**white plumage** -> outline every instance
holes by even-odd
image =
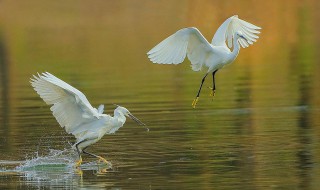
[[[219,27],[214,36],[212,40],[212,45],[215,46],[228,46],[230,48],[234,47],[233,46],[233,39],[235,36],[236,32],[240,32],[243,36],[245,39],[241,38],[238,40],[241,46],[241,47],[245,48],[254,43],[259,37],[256,35],[259,34],[261,28],[243,20],[239,19],[237,15],[236,15],[229,18]],[[226,45],[226,40],[228,44],[229,45]]]
[[[142,125],[145,125],[132,115],[126,108],[119,106],[114,110],[114,117],[103,113],[104,106],[100,105],[98,109],[92,107],[84,94],[75,88],[51,74],[47,72],[32,77],[31,80],[31,84],[35,90],[46,103],[53,106],[50,109],[60,126],[64,128],[66,132],[75,136],[77,140],[73,147],[79,152],[79,160],[76,165],[80,165],[82,161],[80,153],[85,153],[97,157],[101,160],[107,162],[106,160],[99,156],[86,152],[85,149],[90,145],[98,141],[106,134],[114,133],[121,127],[122,127],[126,120],[126,115]]]
[[[192,104],[194,108],[198,100],[203,83],[208,73],[212,73],[214,83],[214,76],[217,70],[221,69],[224,66],[234,61],[238,54],[241,47],[245,48],[253,44],[258,38],[259,31],[261,28],[245,21],[240,19],[236,15],[229,18],[219,27],[214,36],[211,44],[207,41],[197,28],[194,27],[184,28],[178,31],[161,42],[153,48],[147,53],[148,57],[153,63],[164,64],[178,64],[183,62],[186,56],[187,56],[191,63],[191,66],[194,71],[200,71],[204,65],[209,68],[202,81],[196,98]],[[213,82],[212,95],[214,95],[215,85]],[[232,51],[229,49],[233,47]]]

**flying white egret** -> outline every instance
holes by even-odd
[[[81,153],[87,154],[99,158],[99,162],[101,161],[108,163],[104,158],[85,151],[86,148],[100,140],[105,134],[115,133],[118,129],[124,125],[127,116],[129,117],[141,125],[145,125],[130,113],[126,108],[119,106],[114,110],[114,117],[103,113],[104,106],[100,105],[97,109],[92,107],[84,94],[75,88],[51,74],[47,72],[31,77],[31,84],[35,90],[46,103],[53,106],[49,109],[53,112],[53,115],[61,126],[69,134],[76,136],[76,142],[73,146],[77,151],[79,159],[76,163],[76,166],[81,165],[82,161]]]
[[[200,71],[203,65],[204,66],[208,67],[208,71],[202,79],[197,95],[192,104],[193,108],[195,108],[199,98],[202,86],[208,74],[212,72],[213,82],[213,87],[210,95],[213,97],[216,89],[215,80],[215,75],[217,71],[226,65],[234,61],[239,53],[240,47],[246,48],[254,43],[258,37],[259,31],[261,28],[245,21],[240,19],[236,15],[227,19],[217,30],[212,40],[211,44],[207,41],[197,28],[194,27],[184,28],[178,31],[161,42],[153,48],[147,53],[148,57],[153,63],[164,64],[178,64],[183,62],[186,56],[187,56],[191,63],[191,66],[194,71]],[[229,49],[233,47],[232,51]],[[227,40],[228,46],[226,43]]]

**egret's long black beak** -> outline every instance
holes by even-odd
[[[137,118],[130,113],[127,115],[133,120],[140,125],[144,126],[146,125]]]

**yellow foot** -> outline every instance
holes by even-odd
[[[80,158],[75,164],[76,167],[79,167],[80,166],[82,162],[82,158],[80,156]]]
[[[83,172],[78,166],[75,171],[75,175],[76,174],[82,177],[83,176]]]
[[[215,96],[215,90],[213,88],[209,87],[207,88],[211,89],[210,95],[212,98],[213,101],[213,97]]]
[[[102,168],[104,169],[99,169],[97,170],[97,174],[104,174],[108,172],[107,168]]]
[[[109,164],[109,162],[107,160],[100,156],[98,156],[99,160],[98,159],[99,164],[101,162],[105,162],[103,163]]]
[[[197,103],[199,99],[199,97],[197,97],[193,100],[192,105],[192,107],[195,108]]]

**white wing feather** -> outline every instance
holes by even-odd
[[[51,74],[47,72],[41,75],[33,76],[35,78],[31,78],[31,84],[35,90],[46,103],[50,105],[53,104],[53,105],[50,109],[61,127],[64,127],[67,133],[75,134],[73,133],[77,128],[85,123],[91,122],[97,120],[100,115],[97,110],[98,109],[93,108],[83,93]]]
[[[243,35],[247,40],[247,41],[241,38],[239,40],[240,45],[244,48],[248,47],[248,46],[253,44],[260,37],[256,36],[261,32],[257,30],[260,30],[261,28],[243,20],[239,19],[237,15],[236,15],[229,18],[219,27],[214,36],[212,40],[212,45],[217,46],[228,46],[230,48],[234,47],[233,46],[233,39],[234,35],[237,31],[241,31]],[[227,45],[226,45],[226,41],[227,41]]]
[[[103,114],[104,110],[104,105],[102,104],[100,105],[99,105],[98,109],[97,109],[99,114]]]
[[[166,64],[177,64],[182,63],[187,54],[189,60],[191,61],[193,70],[197,71],[201,69],[201,66],[205,63],[208,53],[212,52],[212,48],[208,41],[204,37],[197,28],[192,27],[188,28],[185,28],[178,31],[161,42],[153,48],[147,53],[148,57],[153,63]]]

